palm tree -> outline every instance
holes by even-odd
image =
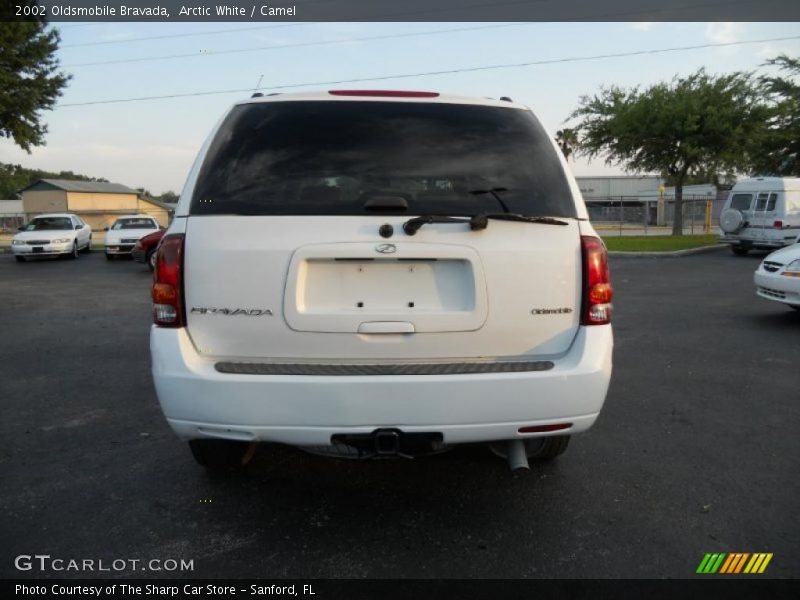
[[[578,147],[579,143],[577,134],[574,129],[566,128],[556,132],[555,140],[567,160],[569,160],[570,157]]]

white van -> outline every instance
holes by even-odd
[[[721,242],[730,244],[734,254],[745,255],[752,248],[775,249],[792,244],[800,231],[800,178],[759,177],[740,180],[734,186],[720,216]]]
[[[563,453],[572,434],[587,430],[596,421],[605,399],[612,368],[611,289],[605,246],[593,229],[576,183],[553,141],[528,108],[510,101],[441,96],[436,92],[338,91],[255,97],[233,106],[201,151],[183,191],[174,220],[158,249],[153,289],[152,367],[156,391],[167,420],[202,465],[212,468],[238,466],[248,461],[258,441],[279,442],[330,455],[363,458],[433,454],[458,443],[488,442],[516,468],[527,466],[527,458],[548,459]]]

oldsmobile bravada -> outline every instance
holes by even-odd
[[[605,246],[592,227],[578,188],[554,142],[527,107],[510,101],[446,96],[431,92],[337,91],[256,97],[235,104],[215,128],[191,169],[172,224],[158,250],[153,288],[152,371],[160,404],[170,425],[205,467],[224,467],[246,463],[259,441],[279,442],[335,456],[357,457],[414,456],[440,452],[460,443],[487,442],[515,468],[527,466],[527,458],[553,458],[565,450],[571,435],[591,428],[603,406],[612,369],[611,289]]]

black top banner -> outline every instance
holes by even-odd
[[[0,21],[43,20],[54,22],[201,22],[205,21],[268,22],[491,22],[646,21],[738,21],[755,22],[800,21],[800,3],[796,0],[611,0],[600,1],[594,0],[197,0],[3,0],[0,4]]]

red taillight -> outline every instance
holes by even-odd
[[[158,247],[152,292],[154,324],[164,327],[185,327],[185,313],[182,296],[183,290],[182,274],[183,264],[184,234],[172,234],[164,237]]]
[[[775,220],[773,226],[774,228],[778,229],[782,229],[783,227],[783,225],[782,220]]]
[[[596,325],[610,323],[612,314],[612,305],[613,291],[610,281],[606,247],[600,238],[589,236],[581,236],[584,272],[582,310],[581,324],[586,325]]]
[[[438,97],[440,93],[434,92],[402,91],[386,90],[332,90],[327,93],[337,96],[349,96],[372,97],[410,97],[429,98]]]
[[[555,424],[534,426],[527,426],[519,428],[518,431],[520,433],[536,433],[558,431],[568,429],[572,427],[572,423],[563,423],[559,424]]]

